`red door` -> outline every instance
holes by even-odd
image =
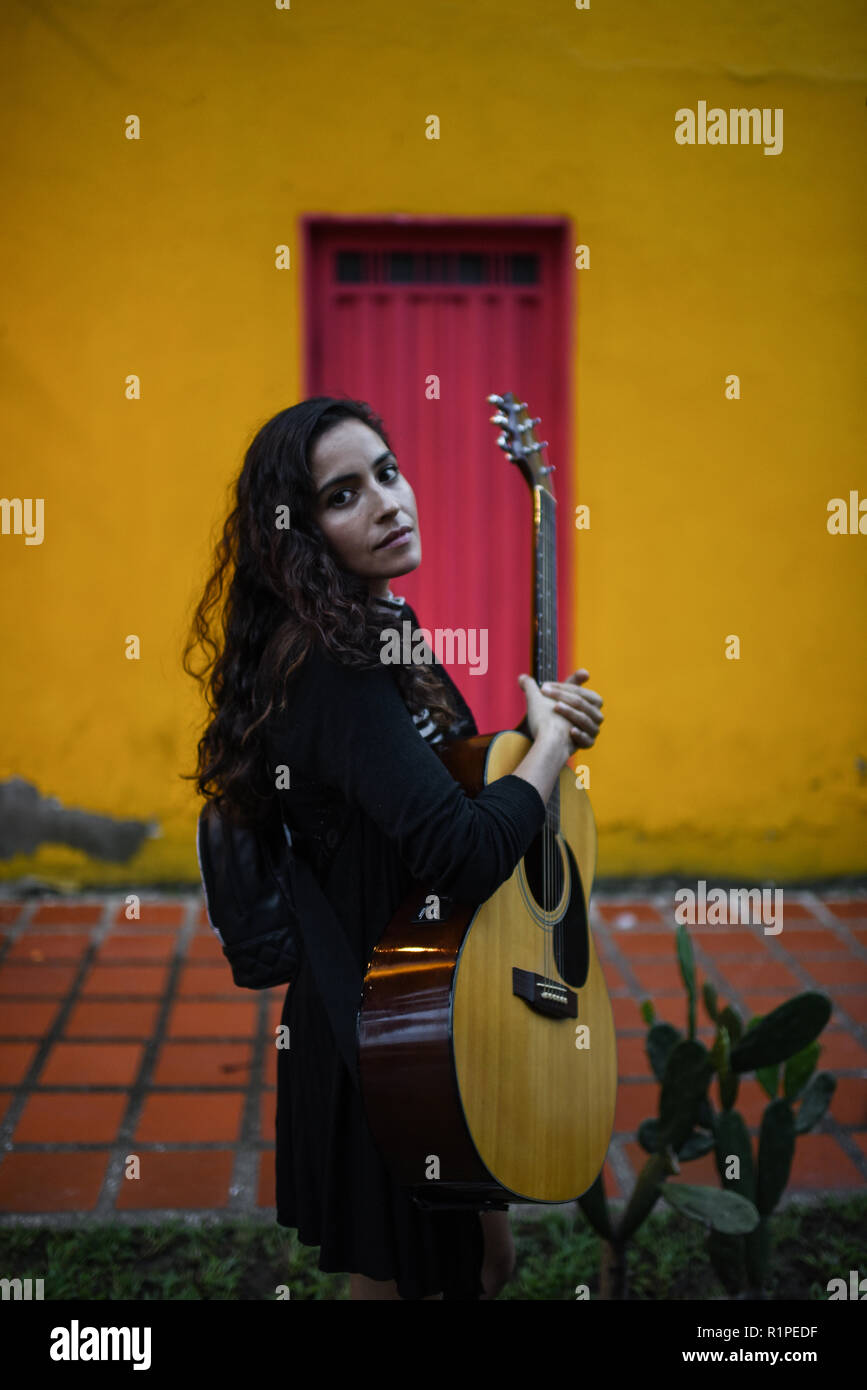
[[[487,672],[473,676],[471,664],[446,664],[474,713],[481,733],[515,725],[525,709],[516,675],[530,668],[531,494],[521,474],[498,447],[487,395],[511,390],[541,422],[536,437],[548,441],[547,462],[556,466],[553,478],[558,507],[559,671],[561,678],[572,668],[564,635],[571,632],[574,542],[570,424],[570,391],[573,261],[571,228],[565,219],[502,221],[312,217],[304,220],[306,330],[304,395],[345,395],[367,401],[382,418],[396,455],[416,494],[423,553],[421,568],[392,582],[393,592],[406,595],[424,627],[476,629],[477,654],[486,631]]]

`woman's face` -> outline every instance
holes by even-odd
[[[415,495],[409,483],[400,472],[395,458],[375,431],[358,419],[347,419],[327,430],[316,443],[311,459],[314,493],[314,518],[340,563],[347,570],[368,581],[371,595],[385,596],[391,578],[414,571],[421,562],[421,544],[418,529]],[[391,532],[409,527],[407,536],[398,544],[385,547],[381,544]]]

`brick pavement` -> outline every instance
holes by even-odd
[[[0,897],[0,1225],[155,1220],[186,1213],[191,1220],[245,1215],[273,1221],[276,1052],[272,1044],[286,987],[259,993],[237,989],[205,916],[200,892],[178,895],[142,895],[140,921],[126,921],[123,896],[23,899]],[[818,1067],[835,1073],[838,1090],[819,1130],[798,1139],[789,1196],[863,1191],[867,1182],[867,895],[786,889],[784,931],[771,937],[759,926],[691,927],[700,980],[707,979],[746,1016],[767,1011],[804,988],[826,991],[835,1005]],[[646,1060],[639,1001],[650,996],[659,1017],[685,1027],[685,995],[675,962],[672,894],[598,889],[593,894],[592,924],[614,1008],[620,1075],[614,1135],[605,1168],[607,1190],[614,1199],[628,1194],[645,1156],[634,1138],[639,1121],[656,1113],[657,1088]],[[755,1134],[765,1096],[754,1079],[742,1083],[738,1105]],[[718,1183],[712,1155],[685,1165],[679,1181]],[[141,1177],[125,1178],[130,1154],[140,1157]],[[699,1037],[713,1037],[702,1010]]]

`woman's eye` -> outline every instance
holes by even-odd
[[[328,506],[343,506],[336,500],[345,494],[350,493],[353,489],[344,488],[336,491],[329,499]],[[397,463],[385,465],[381,477],[390,472],[396,476],[400,473],[399,465]]]

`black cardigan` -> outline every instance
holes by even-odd
[[[509,876],[544,824],[545,806],[534,786],[510,774],[471,799],[454,780],[412,720],[388,665],[366,672],[346,668],[315,648],[292,679],[286,712],[274,714],[265,726],[271,784],[280,765],[288,767],[290,787],[280,792],[280,806],[297,851],[309,859],[362,971],[389,922],[415,879],[430,891],[482,902]],[[401,1298],[423,1298],[442,1289],[446,1299],[476,1299],[481,1291],[483,1232],[475,1212],[421,1211],[391,1177],[368,1128],[364,1106],[338,1054],[324,1006],[302,951],[300,969],[285,998],[281,1019],[291,1035],[291,1047],[277,1051],[276,1170],[277,1223],[298,1229],[300,1243],[320,1247],[319,1269],[358,1272],[377,1279],[396,1279]],[[460,712],[452,737],[476,735],[474,718],[444,668],[439,667]]]
[[[357,919],[358,898],[351,886],[363,868],[358,858],[361,842],[380,839],[394,861],[405,892],[407,875],[432,892],[440,892],[466,902],[483,902],[509,877],[544,824],[545,805],[535,787],[510,773],[471,798],[453,778],[435,751],[420,734],[402,698],[389,665],[364,671],[342,665],[314,646],[291,684],[287,711],[269,721],[266,738],[272,782],[279,766],[288,768],[290,787],[279,792],[282,813],[297,849],[310,860],[356,948],[362,965],[398,906],[382,884],[381,911],[363,925]],[[437,661],[437,669],[451,689],[463,717],[456,730],[462,737],[477,733],[474,719],[449,674]],[[406,605],[407,616],[415,622],[415,614]]]

